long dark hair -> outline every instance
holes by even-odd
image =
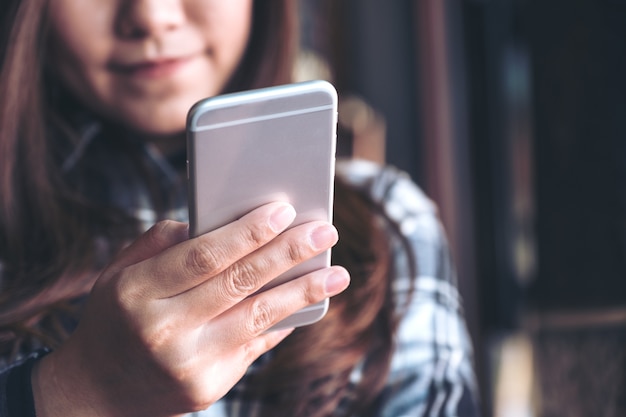
[[[47,343],[54,342],[43,329],[50,326],[45,317],[47,311],[55,309],[58,302],[87,290],[86,280],[75,279],[88,269],[94,250],[87,228],[81,227],[89,220],[91,208],[76,203],[76,197],[69,192],[60,177],[58,168],[55,164],[55,151],[49,147],[45,127],[48,118],[43,78],[46,25],[47,0],[3,2],[1,19],[0,62],[0,194],[0,261],[3,267],[0,300],[0,353],[6,353],[7,349],[17,350],[30,333],[39,336]]]
[[[21,349],[29,349],[38,343],[54,347],[66,337],[55,317],[71,308],[71,300],[88,293],[97,272],[96,259],[102,249],[93,240],[94,231],[107,231],[112,255],[128,237],[128,225],[132,220],[91,203],[68,185],[62,176],[57,152],[47,129],[50,125],[65,126],[63,110],[50,105],[51,95],[47,88],[45,66],[47,0],[4,0],[0,8],[0,196],[0,256],[2,280],[0,290],[0,355],[7,357]],[[249,398],[261,399],[268,414],[276,416],[327,416],[334,413],[342,399],[359,398],[348,405],[349,414],[363,415],[382,388],[389,366],[397,320],[389,279],[393,272],[385,233],[379,220],[385,216],[369,198],[338,181],[336,188],[335,223],[342,237],[333,252],[333,262],[348,267],[352,276],[351,289],[333,299],[327,318],[315,325],[299,329],[276,349],[272,362],[250,381]],[[298,44],[297,3],[292,0],[255,2],[251,37],[242,61],[227,86],[225,91],[235,91],[289,82]],[[349,385],[350,372],[359,364],[363,365],[363,378],[355,388]]]

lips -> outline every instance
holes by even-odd
[[[193,59],[190,57],[180,57],[176,58],[169,58],[153,60],[148,60],[135,63],[118,63],[114,62],[109,65],[110,70],[121,75],[136,78],[140,78],[153,79],[171,76],[182,69],[187,64]]]

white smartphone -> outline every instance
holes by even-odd
[[[292,226],[315,220],[332,221],[333,193],[335,162],[337,114],[337,92],[327,81],[308,81],[218,96],[200,101],[190,109],[187,121],[187,144],[190,236],[195,237],[229,223],[263,204],[275,201],[286,201],[293,205],[298,214]],[[329,301],[325,300],[298,312],[275,325],[272,329],[296,327],[313,323],[321,319],[327,312]],[[286,272],[265,287],[267,289],[310,272],[330,265],[330,249]]]

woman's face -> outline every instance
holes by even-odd
[[[167,136],[181,132],[185,126],[187,112],[191,105],[202,98],[218,94],[225,86],[238,64],[244,52],[250,32],[253,0],[52,0],[50,4],[52,39],[50,61],[62,80],[79,99],[105,117],[148,135]]]

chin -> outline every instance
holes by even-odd
[[[175,123],[164,123],[137,125],[135,122],[135,124],[128,126],[133,130],[137,131],[139,134],[156,139],[182,135],[185,131],[185,124]]]
[[[194,91],[176,92],[156,94],[148,98],[142,97],[133,97],[129,99],[110,103],[105,108],[109,109],[108,116],[112,119],[136,132],[154,137],[162,137],[182,134],[186,128],[187,116],[190,108],[198,101],[211,95],[207,90],[213,90],[208,88],[204,88]]]
[[[147,114],[143,112],[135,113],[129,112],[117,119],[130,129],[144,135],[155,137],[164,137],[182,134],[185,131],[188,108],[184,106],[184,110],[180,108],[169,111],[155,111]]]

